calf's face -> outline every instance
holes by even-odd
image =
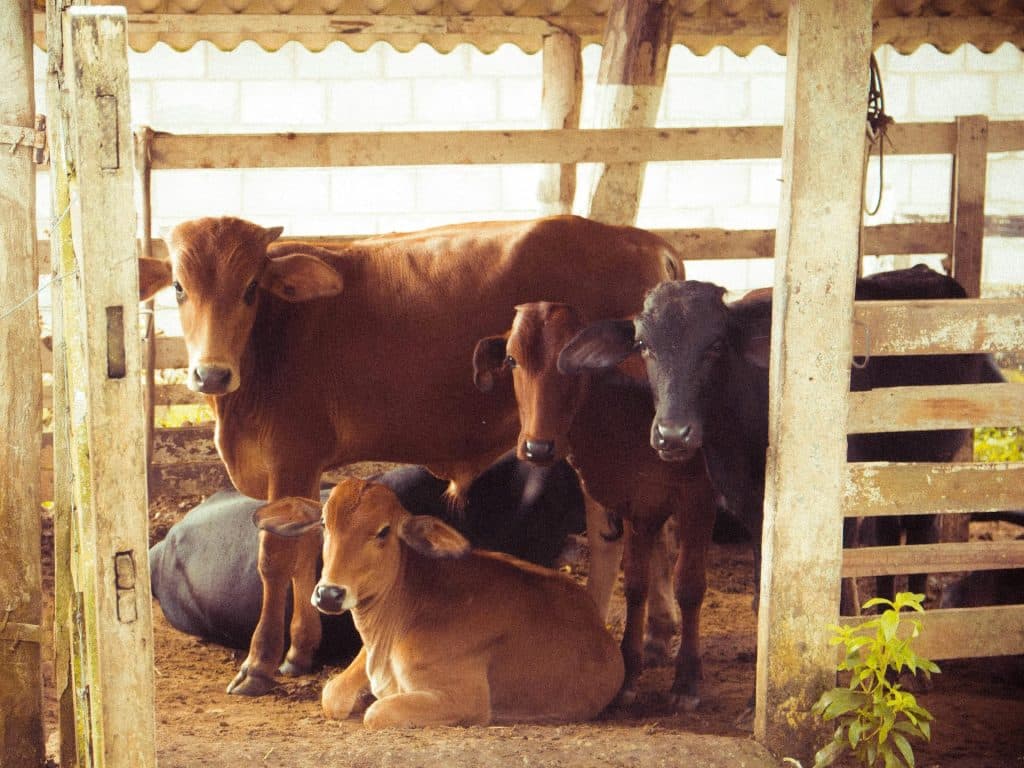
[[[729,338],[728,309],[723,301],[724,289],[715,285],[693,281],[672,281],[659,284],[647,294],[642,313],[633,320],[604,321],[587,326],[566,345],[559,358],[560,369],[570,372],[591,368],[599,369],[613,367],[631,354],[640,354],[644,360],[655,404],[655,415],[651,426],[650,442],[661,458],[668,461],[688,461],[702,447],[704,431],[704,404],[710,388],[715,386],[714,372],[721,358],[728,352]]]
[[[537,302],[517,306],[512,328],[507,337],[498,336],[485,338],[478,342],[474,356],[475,381],[482,390],[489,390],[494,375],[511,375],[519,412],[521,429],[517,444],[517,458],[546,466],[565,457],[569,450],[568,435],[573,419],[584,396],[589,377],[585,371],[572,375],[562,374],[557,367],[558,355],[565,344],[583,326],[578,314],[570,305],[547,302]]]
[[[409,514],[390,489],[380,484],[354,479],[346,479],[335,487],[323,508],[309,500],[292,497],[276,501],[258,510],[254,519],[260,529],[282,536],[298,536],[318,526],[323,526],[323,566],[320,579],[310,599],[315,608],[326,614],[340,614],[347,610],[368,608],[388,594],[399,578],[403,546],[407,546],[424,555],[437,558],[462,556],[469,551],[469,542],[459,533],[435,517]]]
[[[342,288],[341,278],[330,266],[314,256],[302,252],[269,259],[266,248],[281,235],[281,227],[266,229],[250,222],[232,218],[205,218],[183,222],[173,229],[169,237],[172,278],[189,359],[187,384],[192,390],[212,395],[222,395],[235,391],[242,384],[240,361],[253,329],[262,293],[271,293],[287,301],[298,302],[337,294]]]

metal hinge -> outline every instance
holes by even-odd
[[[36,164],[43,165],[48,161],[48,151],[46,131],[46,115],[36,115],[35,128],[28,128],[21,126],[14,126],[0,125],[0,144],[10,145],[9,153],[14,154],[21,146],[33,152],[33,159]]]

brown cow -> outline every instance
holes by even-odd
[[[622,648],[627,674],[620,699],[624,704],[633,701],[642,667],[642,634],[649,591],[652,546],[666,521],[673,516],[680,548],[674,571],[674,586],[682,620],[681,637],[672,692],[674,706],[692,709],[699,703],[698,689],[701,672],[699,645],[700,610],[706,587],[705,564],[715,517],[715,497],[700,455],[685,463],[664,463],[647,443],[654,411],[652,396],[645,377],[634,378],[622,372],[562,374],[556,366],[562,349],[584,325],[579,312],[570,305],[540,301],[519,306],[508,337],[496,336],[480,340],[474,355],[475,380],[482,390],[491,389],[495,375],[511,372],[520,415],[519,458],[545,464],[568,456],[590,498],[617,512],[624,523],[626,537],[624,566],[627,613]]]
[[[582,588],[565,575],[499,553],[471,550],[466,538],[436,517],[409,514],[387,486],[350,478],[334,488],[324,508],[306,499],[292,498],[270,503],[256,514],[262,529],[287,536],[323,526],[323,573],[310,601],[324,614],[340,614],[349,609],[365,645],[353,662],[324,686],[321,703],[326,716],[342,720],[359,711],[369,692],[377,700],[365,711],[364,724],[370,728],[454,725],[485,725],[492,722],[550,722],[584,720],[596,716],[613,699],[623,680],[623,660],[595,607]]]
[[[677,272],[674,251],[660,237],[634,228],[609,226],[577,217],[556,217],[535,221],[464,224],[414,233],[379,236],[329,247],[275,242],[281,231],[233,218],[206,218],[179,224],[169,238],[172,270],[140,269],[143,296],[173,281],[189,358],[188,386],[209,396],[216,416],[216,444],[235,486],[247,495],[272,501],[289,495],[316,499],[322,471],[358,460],[382,460],[426,465],[437,475],[451,480],[455,494],[514,443],[518,426],[511,387],[496,397],[482,397],[472,384],[469,365],[476,340],[507,328],[509,310],[515,304],[550,296],[571,302],[596,318],[620,317],[639,310],[646,289]],[[279,540],[262,537],[259,564],[264,593],[261,616],[246,659],[228,691],[255,696],[268,691],[284,651],[286,594],[290,583],[297,596],[312,593],[319,539]],[[289,675],[307,672],[320,638],[320,620],[303,596],[291,620],[291,646],[280,671]]]

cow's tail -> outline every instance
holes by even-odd
[[[665,242],[662,247],[661,254],[664,266],[665,274],[664,280],[675,280],[684,278],[684,271],[681,257],[675,249],[669,244]]]

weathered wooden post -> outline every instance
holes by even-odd
[[[71,550],[75,593],[71,596],[73,632],[84,638],[72,663],[80,741],[89,766],[155,766],[152,623],[148,567],[146,474],[138,310],[138,284],[133,177],[133,147],[129,114],[126,29],[127,19],[123,7],[72,7],[64,15],[64,70],[69,104],[66,142],[68,155],[70,215],[73,252],[62,251],[66,369],[75,493]]]
[[[866,111],[865,100],[872,35],[870,0],[835,4],[832,0],[803,0],[791,3],[788,28],[786,109],[783,136],[783,184],[775,253],[775,280],[770,375],[769,442],[759,618],[755,736],[773,751],[807,760],[826,737],[809,709],[825,688],[835,685],[835,648],[828,646],[829,625],[837,622],[842,550],[842,498],[846,453],[846,430],[854,293],[861,214],[861,179]]]
[[[575,129],[579,127],[582,92],[582,64],[580,39],[575,35],[560,33],[544,38],[543,62],[542,120],[544,129]],[[544,215],[564,214],[571,213],[576,189],[576,164],[545,165],[537,192]]]
[[[37,300],[38,272],[35,254],[35,168],[33,153],[35,122],[32,50],[32,3],[28,0],[0,2],[0,261],[0,421],[4,433],[0,443],[0,671],[0,766],[41,766],[44,756],[41,662],[42,623],[39,483],[42,387]]]
[[[659,109],[676,14],[676,0],[613,0],[608,11],[604,44],[598,81],[600,110],[597,128],[636,128],[653,126]],[[623,163],[601,166],[595,180],[590,202],[589,215],[597,220],[617,224],[635,224],[645,169],[645,163]]]

